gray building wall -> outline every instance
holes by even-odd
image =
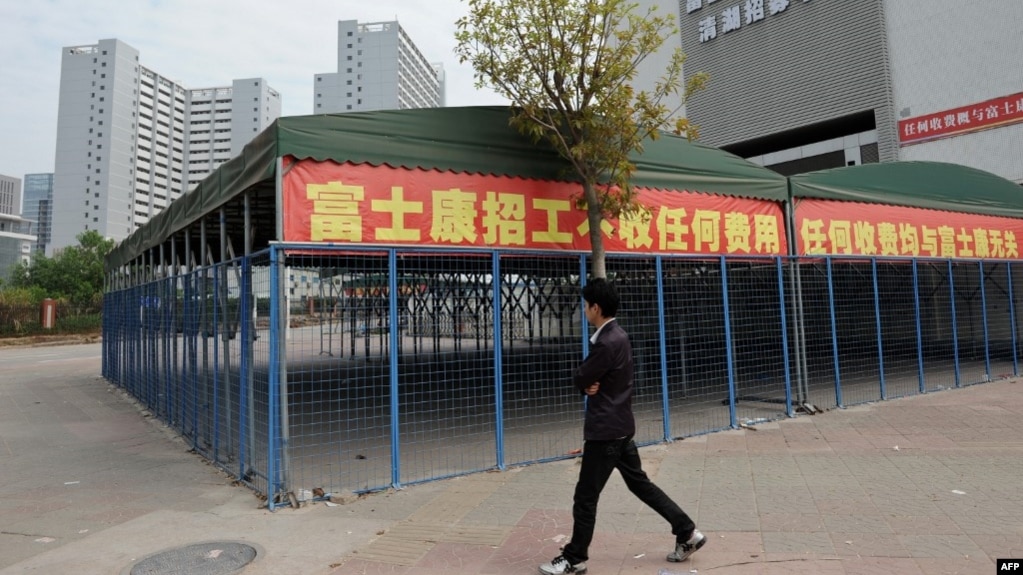
[[[0,175],[0,214],[19,216],[21,212],[21,198],[22,194],[21,185],[21,180],[10,176]]]
[[[1023,92],[1023,60],[1020,56],[1023,30],[1023,3],[1018,0],[988,0],[982,3],[967,4],[957,0],[888,0],[886,11],[893,85],[894,108],[899,120],[953,109]],[[1023,122],[1001,127],[900,147],[899,160],[952,161],[997,174],[1023,184]]]
[[[55,161],[53,221],[49,251],[76,244],[78,235],[87,230],[96,230],[105,236],[121,240],[133,230],[133,194],[134,190],[139,77],[142,71],[138,61],[138,51],[118,40],[100,40],[96,45],[63,48]]]
[[[899,145],[898,122],[1023,93],[1023,60],[1018,57],[1023,4],[1017,0],[965,3],[958,0],[869,0],[842,2],[790,0],[639,0],[639,9],[673,7],[679,14],[682,48],[687,54],[686,73],[707,72],[712,76],[707,90],[691,99],[686,113],[701,129],[701,142],[721,147],[786,174],[858,163],[903,160],[951,162],[978,168],[1023,184],[1023,122],[919,143]],[[636,81],[636,89],[649,89],[657,79],[656,68],[645,66]],[[725,32],[725,12],[738,16],[735,27]],[[700,25],[712,16],[715,26],[705,30]],[[667,45],[651,61],[666,57]],[[1010,105],[1023,105],[1023,96]]]
[[[338,113],[358,111],[436,107],[443,105],[443,70],[440,64],[431,64],[418,49],[397,21],[364,23],[353,20],[338,21],[337,72],[314,75],[314,97],[313,108],[316,113]]]
[[[649,55],[641,62],[637,68],[633,84],[637,90],[651,91],[656,83],[662,78],[670,62],[674,50],[681,47],[681,35],[677,30],[675,34],[665,36],[659,49]],[[633,13],[637,15],[646,15],[651,9],[659,16],[670,15],[675,16],[674,21],[676,28],[679,24],[679,2],[675,0],[636,0],[637,7]],[[669,110],[679,110],[671,118],[686,117],[685,109],[682,95],[673,95],[665,98],[662,102]]]
[[[270,87],[264,79],[259,78],[235,79],[232,84],[232,95],[233,103],[231,117],[231,157],[239,155],[243,149],[254,137],[272,124],[281,114],[281,97],[279,93]]]
[[[132,199],[133,210],[132,215],[133,228],[147,222],[183,192],[186,122],[186,89],[179,84],[166,78],[154,71],[141,67],[138,88],[137,123],[135,136],[134,157],[129,160],[135,165]]]
[[[707,89],[691,98],[687,106],[688,117],[701,127],[701,143],[725,148],[763,139],[811,125],[828,123],[859,114],[870,114],[877,132],[878,153],[882,162],[897,158],[896,127],[892,110],[891,77],[888,60],[885,18],[881,0],[862,0],[842,2],[764,0],[762,16],[755,12],[751,22],[747,7],[757,3],[740,0],[680,0],[681,44],[687,55],[686,75],[704,71],[711,76]],[[738,27],[725,32],[726,13],[739,15]],[[701,36],[701,23],[714,18],[714,33]],[[772,14],[772,6],[785,8]],[[805,136],[799,145],[811,142]]]

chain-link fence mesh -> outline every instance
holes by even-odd
[[[104,374],[185,438],[195,450],[278,504],[287,493],[309,497],[346,490],[366,491],[478,471],[572,456],[580,447],[584,397],[570,385],[572,372],[587,351],[592,330],[583,319],[580,290],[589,262],[587,256],[559,253],[283,247],[216,265],[133,281],[106,294],[104,305]],[[981,382],[1018,373],[1020,330],[1016,317],[1023,276],[1014,264],[987,261],[848,258],[752,258],[613,255],[606,267],[623,300],[617,318],[630,335],[634,353],[637,442],[650,443],[754,424],[791,415]]]

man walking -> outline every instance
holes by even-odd
[[[584,425],[584,444],[581,467],[574,494],[572,539],[551,562],[539,565],[541,575],[558,575],[585,572],[589,546],[592,540],[599,497],[613,470],[618,469],[629,490],[669,522],[676,539],[675,550],[666,557],[669,562],[681,562],[705,544],[706,538],[696,527],[691,518],[657,486],[651,482],[643,470],[637,448],[634,442],[635,422],[631,406],[633,393],[633,361],[631,345],[627,333],[615,320],[620,298],[614,286],[601,277],[589,281],[582,291],[586,319],[597,329],[590,339],[592,346],[588,355],[574,373],[573,385],[588,397]]]

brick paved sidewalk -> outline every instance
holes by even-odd
[[[253,494],[207,463],[100,377],[98,344],[46,348],[0,349],[0,520],[0,575],[31,573],[122,574],[138,559],[175,547],[209,541],[248,541],[261,551],[242,575],[438,574],[534,574],[538,564],[552,558],[571,533],[571,503],[578,460],[562,461],[415,485],[398,491],[374,494],[334,508],[321,503],[270,513]],[[593,574],[656,574],[984,575],[995,572],[995,558],[1023,557],[1023,386],[1015,380],[1004,380],[757,425],[752,429],[720,432],[640,449],[646,471],[694,517],[710,542],[685,564],[667,563],[663,558],[673,545],[666,523],[627,492],[620,478],[613,476],[602,497],[588,571]]]

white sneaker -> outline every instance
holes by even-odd
[[[698,530],[694,530],[688,541],[684,542],[677,542],[675,550],[666,557],[667,561],[672,562],[682,562],[688,558],[705,544],[707,540],[705,536]]]
[[[560,575],[572,573],[581,574],[585,573],[587,569],[585,562],[573,564],[563,555],[559,555],[550,562],[539,565],[539,572],[543,575]]]

